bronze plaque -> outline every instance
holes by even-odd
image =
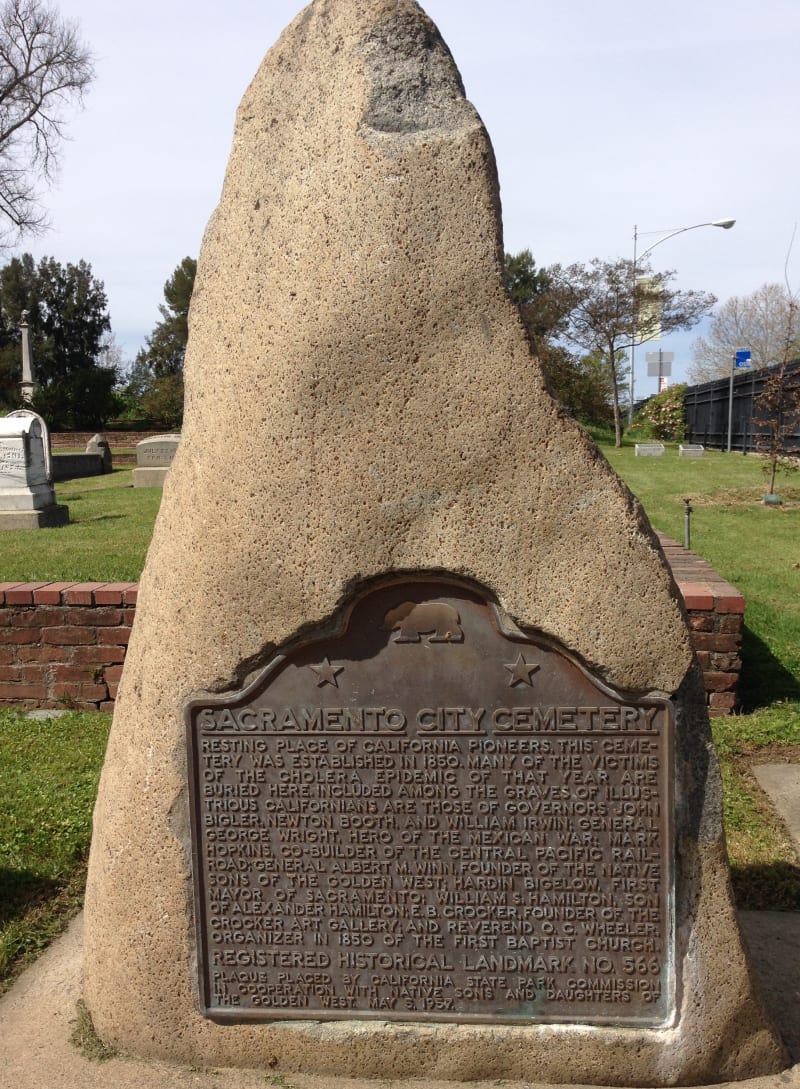
[[[204,1014],[220,1021],[335,1018],[512,1023],[570,1022],[657,1025],[669,1021],[674,1003],[671,823],[672,711],[668,700],[626,698],[598,682],[566,652],[541,636],[522,632],[475,591],[450,582],[416,581],[385,586],[356,601],[339,632],[280,654],[242,693],[194,700],[186,707],[200,1000]]]

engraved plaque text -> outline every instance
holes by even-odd
[[[521,632],[477,592],[452,583],[420,581],[383,587],[356,602],[343,631],[281,654],[243,693],[192,701],[187,709],[193,859],[201,1004],[205,1014],[218,1020],[340,1018],[422,1021],[664,1024],[672,1012],[671,705],[662,699],[630,700],[599,683],[566,652],[541,636]]]

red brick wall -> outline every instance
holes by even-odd
[[[104,431],[99,431],[107,441],[113,452],[117,447],[131,448],[144,439],[174,432],[137,431]],[[50,432],[51,447],[55,450],[63,448],[84,450],[87,444],[98,432]]]
[[[135,608],[137,585],[130,583],[0,583],[0,705],[19,705],[31,707],[112,710],[123,665]]]
[[[122,454],[120,450],[133,450],[139,442],[147,438],[157,437],[168,433],[172,434],[177,432],[159,432],[149,431],[135,432],[103,431],[102,434],[109,444],[111,450],[113,466],[118,467],[136,464],[136,457],[134,452]],[[53,453],[58,453],[66,449],[84,451],[88,442],[98,432],[50,432],[51,446]]]
[[[742,631],[746,601],[738,590],[719,576],[704,560],[663,535],[659,535],[662,547],[683,598],[693,636],[693,642],[703,673],[710,716],[727,715],[737,707],[737,691],[741,667]]]
[[[0,583],[0,705],[112,710],[135,611],[137,583]],[[686,605],[693,640],[704,675],[709,714],[723,716],[734,710],[741,663],[741,637],[745,600],[703,561],[663,536],[661,541]]]

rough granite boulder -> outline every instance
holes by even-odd
[[[242,101],[221,200],[204,237],[190,317],[185,422],[149,552],[98,798],[86,902],[85,998],[100,1036],[130,1053],[206,1065],[237,1065],[384,1078],[511,1079],[629,1085],[671,1085],[746,1078],[783,1068],[784,1053],[753,992],[732,906],[720,812],[720,788],[699,677],[676,590],[642,510],[580,428],[552,400],[503,284],[500,209],[492,147],[437,29],[412,0],[314,0],[274,45]],[[292,637],[332,618],[355,591],[395,572],[451,574],[484,587],[518,625],[557,639],[607,683],[623,691],[672,697],[675,709],[675,949],[678,989],[674,1023],[663,1028],[338,1021],[219,1025],[198,1010],[183,707],[195,693],[235,690]]]

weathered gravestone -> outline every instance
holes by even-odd
[[[85,998],[100,1036],[129,1052],[193,1063],[374,1076],[659,1085],[741,1078],[782,1068],[784,1053],[753,991],[730,897],[717,772],[699,673],[674,584],[642,511],[580,429],[552,402],[503,283],[498,191],[491,145],[436,28],[410,0],[315,0],[274,46],[242,103],[221,203],[206,232],[194,291],[186,366],[187,412],[147,561],[96,810],[86,907]]]
[[[29,529],[62,526],[69,521],[68,507],[57,503],[52,481],[53,477],[48,429],[44,420],[34,412],[27,410],[18,410],[0,419],[0,529]]]
[[[136,448],[137,465],[133,472],[133,487],[163,487],[167,473],[172,463],[180,441],[180,435],[162,435],[152,437],[138,442]]]
[[[104,435],[97,433],[88,442],[86,448],[86,454],[94,455],[98,455],[102,458],[103,470],[104,473],[112,472],[113,468],[113,460],[111,448],[107,440]]]

